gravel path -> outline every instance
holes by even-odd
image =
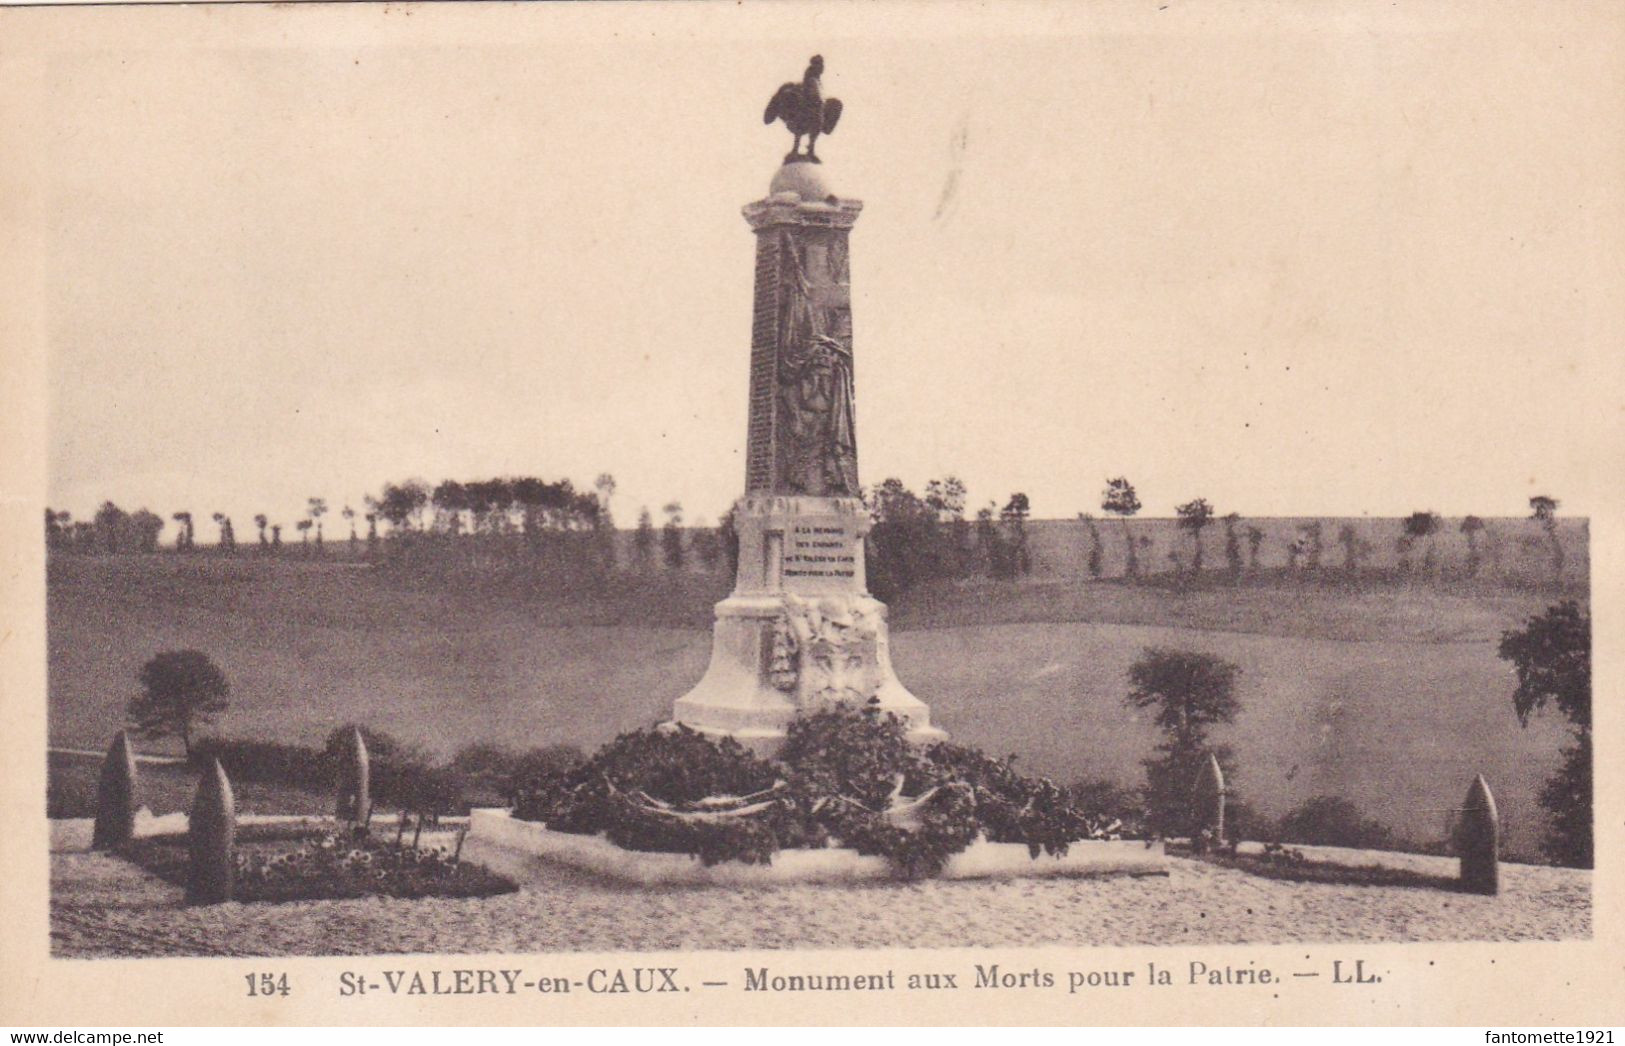
[[[55,852],[52,856],[52,953],[62,957],[122,955],[293,955],[857,947],[951,947],[1033,945],[1127,945],[1371,941],[1574,939],[1591,935],[1591,876],[1587,871],[1503,864],[1501,896],[1489,898],[1425,888],[1338,886],[1286,882],[1172,857],[1169,877],[829,886],[809,885],[763,889],[626,889],[551,868],[516,895],[482,899],[408,901],[379,899],[187,908],[178,890],[118,858],[83,852]]]

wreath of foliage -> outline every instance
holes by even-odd
[[[716,740],[682,726],[623,734],[581,765],[536,775],[518,788],[514,815],[565,832],[600,835],[629,850],[693,854],[709,866],[729,860],[766,865],[779,850],[840,846],[887,858],[900,876],[914,880],[938,874],[947,860],[979,838],[1027,845],[1031,854],[1063,855],[1075,840],[1121,838],[1129,829],[1106,811],[1089,809],[1051,781],[1020,776],[1010,759],[998,760],[970,747],[943,742],[921,748],[907,740],[905,723],[872,703],[861,708],[841,703],[794,720],[776,760],[759,759],[730,738]]]

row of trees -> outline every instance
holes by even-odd
[[[518,533],[530,535],[546,531],[597,530],[613,526],[608,504],[616,483],[607,472],[597,478],[594,492],[577,491],[569,479],[550,482],[533,476],[470,481],[446,480],[432,486],[418,479],[386,484],[378,496],[365,496],[362,511],[346,504],[339,512],[348,525],[348,541],[353,548],[362,542],[358,524],[365,522],[367,543],[375,546],[380,539],[379,524],[384,522],[392,534],[439,533],[455,536]],[[75,521],[69,511],[45,509],[45,533],[49,548],[113,553],[157,551],[166,521],[145,508],[129,513],[108,500],[90,520]],[[325,522],[330,509],[327,499],[315,495],[307,500],[304,516],[294,523],[302,547],[321,549],[325,541]],[[253,517],[261,550],[282,549],[284,525],[262,512]],[[178,524],[173,548],[185,552],[196,548],[195,519],[190,511],[177,511],[170,517]],[[218,529],[217,548],[234,552],[238,544],[233,519],[217,511],[211,516]]]
[[[922,497],[893,477],[864,492],[874,523],[868,554],[871,586],[885,599],[927,580],[983,575],[1011,579],[1033,571],[1027,524],[1032,510],[1026,493],[1014,492],[1002,505],[991,501],[967,519],[967,491],[961,479],[951,476],[930,480]],[[538,540],[542,535],[589,532],[599,536],[597,559],[614,566],[613,476],[600,474],[591,491],[576,490],[571,481],[522,477],[429,483],[417,479],[387,484],[358,511],[347,504],[341,510],[352,551],[363,541],[358,527],[364,520],[368,548],[378,545],[381,522],[390,538],[432,534],[457,538],[515,534]],[[1177,523],[1189,542],[1166,551],[1176,577],[1195,577],[1205,570],[1210,526],[1222,525],[1225,572],[1232,580],[1258,573],[1266,532],[1234,512],[1220,516],[1208,499],[1199,496],[1176,507]],[[730,512],[715,528],[685,526],[682,504],[670,502],[658,533],[650,510],[641,510],[633,538],[633,566],[680,568],[693,559],[710,571],[726,560],[731,569],[738,548]],[[45,510],[46,537],[50,548],[116,553],[158,550],[165,521],[145,508],[130,514],[109,501],[88,521],[75,521],[67,511]],[[1376,550],[1352,523],[1342,524],[1331,543],[1322,521],[1301,523],[1286,545],[1288,571],[1358,577]],[[1143,507],[1135,487],[1126,476],[1108,479],[1100,500],[1101,513],[1122,523],[1125,576],[1132,582],[1147,574],[1153,539],[1128,525]],[[1440,573],[1436,545],[1445,523],[1434,511],[1418,511],[1403,519],[1393,541],[1400,575],[1433,577]],[[1558,534],[1557,499],[1542,494],[1530,499],[1531,519],[1544,531],[1553,578],[1561,581],[1566,556]],[[1483,541],[1486,521],[1471,514],[1458,523],[1467,544],[1466,573],[1478,577],[1487,554],[1498,565],[1501,544]],[[296,526],[302,551],[323,550],[327,500],[312,496]],[[1104,577],[1106,540],[1101,518],[1081,513],[1089,544],[1086,561],[1090,577]],[[284,526],[262,513],[253,517],[261,551],[281,551]],[[197,547],[192,513],[174,512],[176,551]],[[215,512],[219,550],[234,551],[238,545],[231,517]]]
[[[45,509],[45,535],[50,549],[105,553],[152,552],[159,550],[161,534],[166,525],[162,517],[144,508],[129,513],[110,500],[102,504],[91,520],[74,520],[70,511]],[[315,546],[323,543],[322,518],[328,510],[326,500],[312,497],[308,502],[306,516],[295,523],[303,544],[309,545],[313,533]],[[178,510],[170,516],[177,526],[174,542],[175,551],[193,551],[196,547],[196,527],[193,513]],[[260,546],[265,549],[282,548],[283,524],[274,522],[264,513],[254,516]],[[238,544],[233,519],[221,512],[214,512],[212,518],[218,530],[217,549],[234,552]],[[359,542],[355,521],[360,514],[346,505],[341,514],[350,522],[350,541],[354,544]],[[369,522],[369,540],[377,541],[376,514],[369,512],[365,517]]]
[[[730,573],[737,567],[738,541],[732,509],[722,517],[717,528],[686,528],[681,503],[671,501],[662,508],[665,518],[658,535],[660,559],[667,569],[683,569],[691,555],[707,570],[717,570],[726,556]],[[641,510],[633,537],[634,564],[640,569],[647,570],[653,566],[657,539],[652,515],[646,507]]]
[[[609,505],[616,486],[614,478],[606,472],[597,478],[592,491],[577,490],[570,479],[551,481],[529,476],[462,481],[448,479],[432,486],[420,479],[386,484],[379,496],[366,498],[369,512],[384,520],[394,533],[433,532],[456,536],[596,530],[614,527]]]
[[[1178,526],[1191,538],[1188,564],[1177,548],[1168,553],[1177,573],[1199,574],[1204,568],[1204,531],[1216,522],[1222,523],[1227,574],[1234,578],[1259,571],[1259,553],[1266,536],[1260,527],[1243,524],[1243,518],[1235,512],[1219,517],[1207,498],[1198,497],[1175,507]],[[1132,580],[1142,576],[1141,555],[1151,546],[1149,536],[1133,534],[1127,523],[1143,506],[1130,479],[1120,476],[1107,479],[1100,503],[1101,511],[1122,521],[1126,555],[1125,575]],[[1416,573],[1414,553],[1422,549],[1421,574],[1431,576],[1437,573],[1436,536],[1444,527],[1443,519],[1433,510],[1415,512],[1402,520],[1395,544],[1401,574]],[[1302,523],[1287,548],[1289,571],[1321,572],[1326,545],[1325,526],[1320,520]],[[1561,580],[1565,554],[1557,532],[1558,500],[1544,494],[1529,498],[1530,520],[1540,525],[1546,536],[1554,579]],[[1335,539],[1342,549],[1341,572],[1353,578],[1375,550],[1350,522],[1341,526]],[[1487,525],[1481,517],[1468,514],[1458,525],[1468,544],[1467,572],[1476,578],[1484,562],[1480,539]],[[1087,560],[1090,575],[1098,578],[1103,575],[1104,537],[1092,513],[1081,513],[1091,543]]]

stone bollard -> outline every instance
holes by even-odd
[[[188,903],[211,904],[231,900],[235,883],[235,813],[232,787],[218,759],[213,759],[211,768],[203,774],[191,809],[188,831],[190,858],[186,895]]]
[[[1489,895],[1497,895],[1499,887],[1498,864],[1499,825],[1496,803],[1482,774],[1476,776],[1465,798],[1456,840],[1460,864],[1460,884],[1465,891]]]
[[[137,796],[136,788],[137,772],[134,754],[127,732],[121,730],[114,738],[104,759],[100,775],[92,844],[92,849],[112,849],[127,843],[133,838]]]
[[[1222,770],[1215,755],[1210,753],[1200,771],[1193,790],[1192,845],[1198,853],[1221,845],[1225,837],[1225,784]]]
[[[372,803],[370,792],[370,758],[361,731],[357,727],[352,734],[350,749],[339,771],[336,817],[340,822],[350,822],[362,828],[370,818]]]

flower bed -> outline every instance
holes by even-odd
[[[707,867],[726,862],[768,865],[779,852],[841,848],[886,859],[895,875],[912,880],[941,874],[950,859],[978,841],[1025,846],[1029,858],[1064,856],[1071,844],[1086,840],[1121,840],[1135,833],[1110,811],[1091,810],[1048,780],[1022,777],[1008,760],[993,759],[972,748],[943,742],[921,748],[908,742],[904,723],[875,709],[837,705],[795,720],[775,761],[761,760],[728,737],[717,741],[683,727],[626,733],[576,768],[542,775],[520,787],[514,817],[544,824],[553,832],[602,837],[623,850],[696,856]]]
[[[235,901],[268,902],[384,896],[403,898],[440,897],[483,897],[516,891],[515,882],[478,864],[462,861],[452,848],[399,846],[370,835],[357,836],[311,826],[243,825],[237,831]],[[185,885],[188,869],[188,845],[185,833],[138,838],[120,850],[123,856],[175,885]]]

